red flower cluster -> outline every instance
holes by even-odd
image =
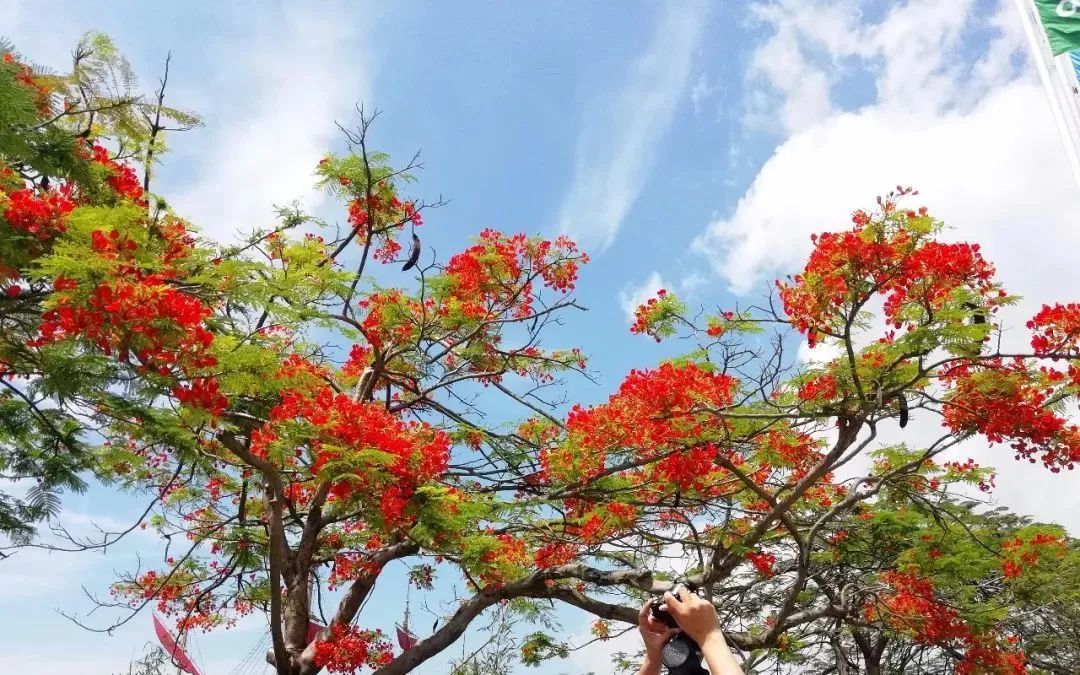
[[[775,575],[775,571],[774,566],[777,559],[773,554],[761,552],[751,551],[746,553],[746,557],[752,564],[760,575],[766,578],[770,578]]]
[[[1031,340],[1031,345],[1036,354],[1045,355],[1077,355],[1080,351],[1080,303],[1070,303],[1065,305],[1057,304],[1053,306],[1045,305],[1026,325],[1031,330],[1036,331]]]
[[[51,96],[49,90],[35,79],[29,66],[18,61],[12,53],[8,52],[3,54],[3,62],[14,66],[18,69],[14,79],[32,93],[38,113],[42,116],[48,115],[51,111],[52,105]]]
[[[974,638],[970,641],[962,659],[956,664],[956,675],[982,675],[991,673],[995,675],[1023,675],[1028,672],[1026,668],[1026,659],[1023,651],[1001,647],[995,640]]]
[[[815,401],[824,402],[833,401],[837,396],[838,391],[836,379],[832,373],[825,373],[813,377],[805,382],[798,390],[797,395],[800,401]]]
[[[374,193],[369,199],[365,196],[359,196],[348,204],[348,220],[357,233],[357,242],[362,246],[367,245],[369,232],[378,245],[373,254],[374,259],[384,262],[392,262],[403,247],[395,238],[399,231],[403,231],[405,224],[410,223],[417,227],[423,224],[422,218],[414,203],[410,201],[403,202],[395,195],[391,195],[387,198]],[[369,229],[369,210],[372,217]]]
[[[652,331],[653,326],[668,317],[668,311],[663,302],[667,294],[666,289],[659,289],[656,293],[656,297],[650,298],[643,304],[639,305],[634,312],[635,320],[630,329],[630,333],[652,335],[657,342],[661,342],[661,336]]]
[[[547,569],[571,563],[578,554],[578,546],[567,543],[553,543],[546,544],[538,548],[535,554],[535,563],[538,569]]]
[[[335,553],[333,567],[327,580],[330,590],[334,590],[342,585],[358,578],[362,575],[377,575],[381,569],[381,565],[372,561],[364,553],[353,551]],[[340,539],[338,541],[328,540],[327,544],[334,548],[340,548],[341,544]]]
[[[936,599],[932,580],[916,574],[891,571],[882,574],[881,581],[892,588],[890,593],[880,598],[878,604],[870,603],[865,608],[866,619],[871,620],[882,620],[896,630],[910,635],[917,641],[924,644],[938,644],[970,637],[971,631],[956,611]]]
[[[371,349],[363,345],[355,344],[350,349],[349,357],[342,368],[342,374],[349,377],[359,377],[363,372],[366,367],[370,365],[371,359]]]
[[[675,485],[683,492],[703,492],[716,484],[717,473],[727,473],[718,471],[715,461],[720,449],[711,442],[682,452],[672,453],[655,464],[654,476],[669,484]]]
[[[882,574],[881,581],[892,587],[891,592],[879,598],[877,603],[868,602],[863,612],[869,621],[880,620],[896,631],[910,635],[917,642],[930,645],[958,645],[965,648],[964,656],[957,664],[956,672],[971,675],[978,673],[999,673],[1003,675],[1024,675],[1026,661],[1021,651],[999,646],[993,635],[975,633],[956,611],[936,598],[933,584],[929,579],[914,573],[891,571]]]
[[[992,279],[995,268],[982,258],[977,245],[944,243],[927,239],[925,235],[908,229],[908,222],[925,220],[925,209],[905,214],[895,213],[895,203],[883,201],[884,215],[877,221],[861,210],[854,215],[852,230],[813,235],[814,248],[803,272],[795,276],[792,284],[776,283],[790,322],[795,328],[806,335],[810,346],[814,346],[823,334],[836,334],[841,327],[848,310],[875,295],[886,295],[885,315],[898,329],[900,313],[909,306],[922,312],[942,306],[960,287],[987,298],[995,288]],[[899,196],[909,194],[911,190],[900,190]]]
[[[445,273],[454,283],[444,311],[458,310],[465,318],[472,320],[488,318],[508,312],[517,318],[531,315],[534,299],[533,284],[538,278],[544,286],[563,293],[573,290],[580,264],[588,262],[588,256],[579,253],[576,245],[566,237],[560,236],[554,241],[530,239],[523,234],[508,236],[491,229],[481,231],[479,242],[451,258],[448,262]]]
[[[317,666],[325,668],[332,673],[353,673],[364,667],[375,669],[388,665],[393,660],[392,647],[379,630],[361,630],[354,626],[343,626],[335,623],[330,626],[331,635],[328,640],[319,640],[315,642],[315,650],[314,661]]]
[[[169,572],[148,571],[131,581],[115,583],[110,591],[113,596],[126,597],[130,607],[139,607],[151,600],[155,601],[156,611],[168,616],[181,616],[177,621],[178,630],[186,631],[195,629],[208,630],[223,624],[229,625],[235,622],[235,618],[226,618],[224,613],[227,608],[214,600],[212,596],[203,596],[201,582],[184,568],[173,567]],[[233,605],[234,616],[248,613],[253,609],[249,603],[238,602]],[[175,565],[174,558],[167,558],[167,565]]]
[[[889,238],[882,233],[868,231],[857,219],[856,225],[851,231],[813,235],[814,248],[803,273],[795,276],[792,285],[776,282],[786,313],[796,329],[807,335],[810,345],[815,346],[821,332],[828,332],[837,319],[841,308],[872,288],[884,286],[896,273],[898,259],[904,247],[911,245],[905,232]]]
[[[1018,458],[1023,457],[1034,463],[1040,452],[1042,463],[1056,473],[1063,467],[1071,470],[1080,459],[1080,429],[1048,405],[1055,391],[1050,384],[1037,381],[1020,359],[1007,363],[997,359],[985,363],[980,367],[965,364],[953,368],[943,374],[941,379],[952,386],[943,413],[946,425],[954,431],[978,432],[986,436],[990,443],[1009,443]]]
[[[402,291],[395,289],[389,291],[372,293],[357,304],[368,311],[362,323],[361,330],[374,349],[383,349],[391,345],[414,341],[421,317],[420,303],[406,297]]]
[[[596,475],[604,468],[607,454],[613,450],[626,449],[649,456],[656,455],[658,449],[680,445],[701,435],[706,423],[697,413],[705,409],[721,408],[731,403],[737,383],[730,375],[711,373],[694,364],[677,366],[667,363],[654,370],[633,370],[625,379],[617,393],[611,396],[607,403],[587,409],[575,405],[568,414],[566,426],[571,442],[555,448],[545,448],[540,455],[545,477],[569,481]],[[667,479],[683,479],[673,474],[668,474]],[[693,468],[698,463],[690,462],[686,467]],[[669,470],[676,468],[674,463],[667,466]]]
[[[224,414],[229,404],[229,399],[221,392],[219,384],[215,378],[198,378],[185,385],[178,385],[173,388],[173,394],[180,403],[191,407],[208,411],[211,415],[218,417]]]
[[[495,536],[499,543],[497,547],[482,554],[481,561],[484,567],[479,576],[485,586],[495,586],[505,583],[507,569],[520,568],[526,564],[528,557],[525,542],[508,534],[499,534]]]
[[[67,229],[63,218],[74,209],[75,204],[71,197],[69,185],[65,185],[59,189],[44,191],[36,191],[29,189],[18,190],[5,195],[0,191],[0,200],[6,199],[3,215],[11,227],[29,234],[40,241],[50,240]]]
[[[791,470],[789,481],[793,483],[803,479],[823,457],[816,440],[811,436],[791,430],[784,432],[773,430],[761,435],[758,453],[774,466]],[[806,494],[808,499],[822,500],[826,492],[842,489],[842,486],[831,486],[826,484],[832,479],[831,474],[824,474],[820,480],[821,484],[810,489]],[[764,485],[764,478],[770,475],[770,467],[767,463],[759,473],[764,474],[760,480],[755,479],[760,484]]]
[[[97,163],[106,168],[107,172],[106,182],[120,197],[129,199],[138,204],[145,206],[144,194],[135,171],[128,165],[114,161],[110,158],[107,150],[102,146],[94,144],[91,149],[91,158]]]
[[[981,257],[979,244],[955,243],[944,243],[936,241],[927,241],[903,258],[899,275],[886,284],[890,294],[883,309],[887,318],[893,322],[903,306],[915,303],[923,307],[939,308],[947,301],[954,290],[962,287],[970,289],[982,296],[989,296],[993,288],[994,267]]]
[[[331,494],[336,499],[358,499],[368,507],[379,510],[387,530],[395,530],[411,523],[404,510],[419,486],[438,477],[445,471],[449,458],[450,439],[443,431],[433,429],[425,423],[406,423],[379,404],[356,401],[325,386],[315,391],[308,389],[286,389],[281,393],[280,402],[272,409],[268,423],[253,437],[252,452],[264,456],[270,455],[270,447],[278,438],[281,425],[301,423],[305,426],[304,436],[313,456],[311,474],[334,482]],[[363,452],[377,451],[382,460],[363,459]],[[333,470],[326,467],[333,462]]]
[[[995,479],[996,475],[992,473],[986,475],[981,472],[982,467],[969,457],[964,463],[956,462],[945,462],[942,466],[948,473],[950,478],[954,477],[962,479],[972,476],[979,477],[978,488],[983,492],[990,492],[995,486]]]
[[[707,326],[706,333],[709,337],[718,338],[725,332],[725,327],[723,322],[729,322],[734,321],[735,317],[734,312],[728,311],[721,312],[720,318],[714,318],[709,320]]]
[[[631,526],[635,521],[637,513],[633,506],[616,502],[608,502],[589,512],[580,526],[568,526],[566,530],[568,535],[576,536],[585,543],[598,543],[614,534]],[[568,502],[568,517],[580,518],[579,513],[590,506],[582,501],[576,504]]]
[[[122,360],[134,354],[143,366],[168,374],[174,365],[186,372],[214,365],[215,360],[205,352],[213,341],[213,336],[203,323],[211,312],[200,300],[169,285],[166,278],[158,274],[145,275],[137,270],[129,270],[126,277],[100,283],[89,296],[84,304],[76,303],[71,295],[60,292],[60,287],[69,288],[69,283],[57,279],[56,307],[43,313],[39,336],[31,345],[38,346],[70,338],[84,338],[95,344],[107,354],[117,351]]]
[[[1006,578],[1011,579],[1021,576],[1025,568],[1035,567],[1041,556],[1052,555],[1060,558],[1066,553],[1066,541],[1061,537],[1048,534],[1037,534],[1027,540],[1019,537],[1003,542],[1001,546],[1004,559],[1002,565],[1003,574]]]
[[[52,306],[43,313],[38,337],[29,342],[29,346],[41,346],[63,340],[81,339],[126,363],[137,360],[139,372],[153,371],[162,376],[182,376],[193,379],[188,385],[176,384],[174,390],[183,403],[204,408],[219,416],[228,403],[215,381],[201,372],[217,363],[209,351],[214,339],[205,321],[213,312],[204,302],[172,282],[183,274],[178,264],[187,258],[195,244],[183,221],[167,218],[155,226],[145,250],[135,239],[115,230],[96,230],[91,233],[90,246],[108,271],[102,279],[81,283],[62,275],[53,280]],[[155,256],[155,272],[144,269],[146,253]]]

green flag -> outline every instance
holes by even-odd
[[[1080,49],[1080,0],[1035,0],[1041,19],[1042,24],[1049,41],[1052,51],[1055,56],[1074,50]]]

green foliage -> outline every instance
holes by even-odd
[[[143,158],[151,144],[159,154],[163,150],[164,133],[154,134],[153,124],[185,129],[200,123],[192,114],[140,96],[132,70],[107,36],[90,32],[77,44],[69,73],[54,73],[26,63],[10,43],[0,40],[0,54],[11,56],[0,60],[0,170],[0,194],[32,185],[44,190],[64,182],[81,204],[67,219],[68,237],[52,246],[19,229],[5,226],[0,217],[0,269],[20,271],[31,288],[26,294],[0,301],[0,362],[16,373],[38,373],[46,376],[13,380],[0,397],[0,474],[32,483],[23,499],[0,492],[0,532],[22,542],[33,533],[33,523],[56,516],[60,490],[82,490],[86,486],[79,473],[95,464],[84,433],[88,421],[82,394],[107,390],[116,384],[117,368],[110,360],[63,342],[32,351],[25,344],[36,335],[48,283],[58,274],[88,280],[106,274],[99,257],[89,256],[89,233],[95,229],[118,229],[145,242],[147,229],[135,226],[146,214],[119,199],[107,183],[109,169],[91,159],[90,144],[101,140],[123,150],[125,157]]]
[[[555,658],[566,658],[569,654],[569,647],[565,644],[560,642],[543,632],[535,632],[525,637],[521,644],[521,661],[528,666],[539,666],[545,661]]]

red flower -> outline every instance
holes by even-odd
[[[533,284],[538,278],[546,288],[565,293],[573,290],[579,265],[588,261],[587,255],[578,253],[576,245],[567,237],[559,237],[553,241],[527,238],[524,234],[508,236],[494,230],[488,229],[481,232],[479,243],[452,257],[448,262],[445,274],[453,283],[447,310],[459,312],[467,319],[474,320],[506,313],[518,317],[530,316],[535,298]]]
[[[777,559],[774,554],[751,551],[746,554],[746,558],[750,561],[761,576],[769,578],[775,575],[774,565]]]
[[[11,227],[26,233],[40,241],[49,240],[66,231],[65,217],[73,210],[75,205],[70,196],[70,187],[46,191],[37,191],[26,188],[7,194],[3,215]],[[0,190],[0,205],[6,196]]]
[[[552,544],[547,544],[538,548],[535,554],[535,564],[540,569],[546,569],[563,565],[568,564],[574,560],[578,553],[577,546],[566,543],[554,543]]]
[[[999,359],[984,362],[978,366],[960,365],[942,374],[942,380],[951,386],[943,413],[946,425],[955,432],[971,431],[983,434],[991,444],[1010,443],[1018,459],[1022,457],[1034,462],[1040,453],[1043,464],[1056,473],[1063,467],[1071,469],[1080,459],[1080,429],[1047,404],[1054,389],[1039,381],[1022,360],[1005,363]]]
[[[834,376],[830,373],[826,373],[814,377],[804,383],[799,389],[797,395],[801,401],[814,401],[825,402],[834,400],[837,396],[837,383]]]
[[[1080,303],[1071,303],[1066,305],[1056,304],[1054,306],[1044,305],[1038,313],[1027,323],[1027,327],[1035,332],[1031,340],[1031,345],[1036,354],[1060,356],[1080,354]]]
[[[841,334],[849,312],[853,307],[862,306],[874,295],[886,297],[884,314],[899,329],[902,315],[909,320],[913,313],[929,317],[933,311],[952,299],[955,291],[960,288],[985,299],[992,307],[994,267],[982,258],[978,245],[939,242],[928,238],[926,231],[913,225],[913,221],[921,221],[925,214],[922,209],[918,218],[901,220],[891,217],[895,204],[881,201],[885,213],[878,220],[859,210],[853,217],[854,228],[841,232],[829,232],[813,236],[814,248],[803,272],[795,276],[792,283],[776,283],[791,325],[806,335],[811,348],[820,340],[822,335]],[[909,194],[909,190],[901,190],[899,196]]]
[[[354,626],[342,626],[336,623],[331,625],[329,640],[316,640],[314,661],[317,666],[325,668],[332,673],[352,673],[364,667],[375,669],[385,666],[393,660],[392,647],[379,630],[361,630]]]
[[[130,166],[115,161],[110,158],[107,150],[102,146],[94,144],[91,149],[91,158],[97,163],[106,168],[107,172],[106,183],[120,196],[145,206],[146,203],[141,185],[135,172]]]

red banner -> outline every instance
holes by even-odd
[[[395,624],[398,643],[402,650],[406,650],[411,648],[417,644],[418,638],[399,624]]]
[[[200,673],[192,661],[161,622],[155,614],[153,620],[155,632],[167,655],[186,673],[190,675],[200,675]]]

